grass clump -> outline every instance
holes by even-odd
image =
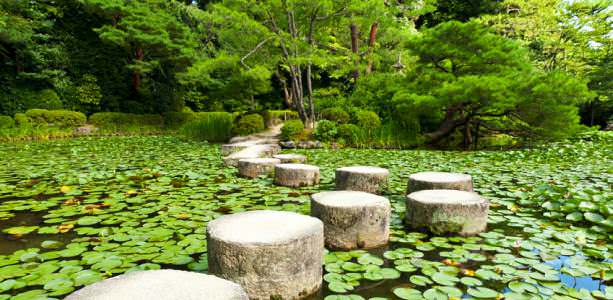
[[[233,123],[234,117],[231,113],[223,112],[211,112],[207,113],[198,113],[195,118],[183,125],[180,130],[181,134],[189,138],[202,141],[215,142],[224,142],[228,140],[232,137]]]

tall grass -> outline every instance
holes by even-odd
[[[189,121],[182,126],[180,130],[180,133],[187,137],[197,140],[203,141],[205,140],[209,142],[224,142],[228,140],[232,137],[232,132],[234,116],[230,113],[224,112],[211,112],[209,113],[199,113],[195,119]]]
[[[403,149],[416,147],[423,142],[417,131],[413,128],[402,127],[393,123],[387,122],[376,128],[371,130],[363,129],[356,130],[352,132],[352,136],[348,142],[350,146],[357,148],[369,148],[392,149]]]

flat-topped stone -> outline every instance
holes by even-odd
[[[346,250],[364,248],[371,248],[387,244],[389,237],[389,228],[391,209],[390,204],[387,198],[360,191],[332,191],[318,193],[311,195],[311,215],[320,219],[324,224],[324,233],[326,246],[331,249],[337,249]]]
[[[238,161],[239,175],[244,177],[253,178],[263,175],[272,174],[274,171],[274,166],[281,163],[281,160],[274,158],[251,158],[249,159],[242,159]]]
[[[74,292],[64,299],[69,300],[149,300],[153,299],[162,300],[249,300],[247,294],[238,284],[211,275],[175,270],[150,270],[148,271],[138,271],[127,273],[92,284]]]
[[[321,287],[323,269],[322,264],[324,247],[323,224],[319,219],[290,212],[276,211],[249,211],[221,217],[208,223],[207,228],[207,241],[209,272],[221,277],[240,284],[247,292],[250,299],[302,299],[314,293]]]
[[[260,144],[260,141],[243,141],[245,142],[240,142],[228,144],[225,144],[221,146],[221,155],[223,156],[227,156],[233,153],[243,150],[247,148],[255,145]]]
[[[405,221],[410,226],[417,229],[426,229],[436,234],[450,233],[454,233],[465,236],[472,235],[485,231],[487,224],[487,220],[489,209],[489,202],[484,198],[475,193],[455,190],[438,189],[440,190],[423,190],[411,193],[407,196]]]
[[[278,154],[273,156],[273,158],[281,159],[281,163],[304,163],[306,160],[306,156],[298,154]]]
[[[422,190],[430,190],[443,189],[458,190],[472,192],[473,188],[472,178],[469,174],[440,172],[421,172],[410,175],[407,189],[407,193],[416,192]]]
[[[303,164],[279,164],[275,166],[275,184],[283,186],[294,187],[308,186],[318,184],[320,179],[320,172],[319,167],[311,165]]]
[[[226,166],[231,166],[238,167],[238,161],[242,159],[254,158],[269,157],[276,154],[280,151],[280,147],[275,144],[258,144],[246,148],[240,151],[231,154],[227,156],[223,159]]]
[[[344,167],[336,169],[335,181],[337,190],[345,190],[362,191],[370,193],[379,194],[384,193],[388,186],[389,171],[383,168],[370,166],[352,166],[348,167]]]

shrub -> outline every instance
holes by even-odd
[[[230,113],[220,112],[214,113],[200,113],[195,115],[199,116],[186,123],[182,126],[180,132],[186,136],[198,140],[205,140],[211,142],[224,142],[230,139],[232,135],[232,132],[234,116]]]
[[[290,120],[285,122],[281,129],[281,138],[286,141],[295,140],[299,139],[300,135],[303,133],[304,129],[304,125],[302,121],[300,120]]]
[[[234,129],[235,134],[240,135],[247,135],[259,132],[265,129],[264,119],[261,115],[257,114],[251,114],[241,117]]]
[[[83,113],[79,112],[64,110],[29,109],[25,114],[27,117],[29,122],[35,125],[43,125],[61,127],[63,128],[68,127],[73,127],[81,125],[86,122],[86,117]]]
[[[27,126],[30,125],[29,119],[25,113],[16,113],[14,117],[16,124],[17,125],[21,127]]]
[[[191,120],[195,118],[195,114],[192,112],[169,112],[164,115],[164,125],[169,128],[179,128],[186,123]]]
[[[352,145],[357,145],[357,144],[359,140],[362,135],[362,131],[361,128],[356,125],[352,124],[343,124],[338,127],[338,134],[339,138],[342,138],[347,144]]]
[[[334,140],[338,136],[338,132],[337,123],[332,121],[326,120],[322,120],[317,123],[315,130],[313,132],[313,136],[318,140],[325,142]]]
[[[294,111],[288,110],[268,110],[263,113],[263,118],[264,116],[265,123],[267,126],[271,126],[276,125],[288,120],[298,119],[299,117],[298,113]]]
[[[363,129],[366,129],[370,131],[375,129],[381,126],[381,121],[379,117],[375,112],[371,111],[363,110],[359,110],[361,111],[356,112],[355,117],[356,121],[356,125]]]
[[[163,124],[163,120],[162,116],[153,114],[143,114],[141,115],[137,114],[114,112],[99,112],[101,113],[96,113],[90,116],[89,122],[94,125],[101,128],[108,128],[119,129],[132,126],[140,126],[161,127]]]
[[[322,118],[328,120],[336,122],[339,124],[343,124],[348,123],[350,119],[350,115],[345,111],[341,108],[335,107],[331,107],[333,108],[327,108],[321,111],[321,114]]]
[[[9,116],[0,115],[0,129],[8,128],[12,128],[16,122]]]

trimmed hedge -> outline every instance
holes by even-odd
[[[101,128],[119,128],[129,126],[147,126],[162,127],[164,123],[162,116],[153,114],[142,114],[144,115],[137,114],[114,112],[99,112],[101,113],[96,113],[90,116],[89,122],[94,125]]]
[[[14,117],[14,118],[16,125],[21,127],[30,125],[29,119],[25,113],[16,113]]]
[[[235,134],[242,135],[247,135],[263,131],[266,127],[265,126],[264,119],[261,115],[257,114],[251,114],[241,117],[234,128]]]
[[[350,115],[346,111],[341,108],[335,107],[331,107],[333,108],[327,108],[321,111],[321,114],[322,118],[328,120],[336,122],[339,124],[344,124],[349,122],[350,120]]]
[[[304,125],[302,121],[300,120],[290,120],[285,122],[281,129],[281,138],[286,141],[290,141],[299,139],[302,134],[304,130]]]
[[[0,129],[9,128],[11,128],[15,125],[15,121],[10,116],[0,115]]]
[[[85,124],[87,118],[83,113],[74,111],[62,110],[31,109],[25,112],[25,114],[29,122],[33,125],[43,125],[61,127],[74,127]],[[21,123],[21,119],[19,122]]]

